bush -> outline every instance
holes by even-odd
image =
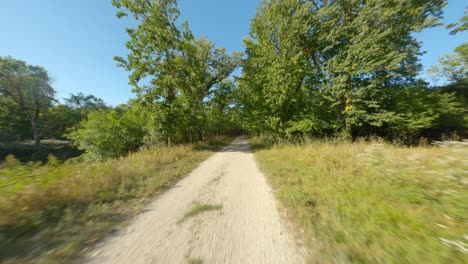
[[[142,146],[145,133],[141,117],[132,109],[128,109],[120,113],[114,110],[110,111],[101,111],[93,112],[88,115],[88,120],[83,121],[79,130],[71,133],[67,136],[73,140],[80,150],[84,150],[87,158],[94,159],[102,159],[121,156],[137,150]]]

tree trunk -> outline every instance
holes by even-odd
[[[40,145],[40,135],[39,118],[39,113],[35,113],[32,119],[32,125],[34,136],[34,143],[36,147],[39,147]]]
[[[354,138],[352,132],[352,124],[346,117],[345,122],[345,139],[349,141],[354,141]]]

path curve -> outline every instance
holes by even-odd
[[[160,263],[256,263],[305,263],[305,258],[298,239],[294,237],[286,222],[280,216],[274,195],[263,174],[259,171],[252,152],[244,138],[240,137],[231,144],[209,158],[172,188],[152,202],[145,211],[134,219],[128,226],[106,240],[89,253],[86,258],[88,263],[104,264],[109,263],[135,264]],[[184,219],[184,215],[198,205],[222,205],[221,209],[206,211]]]

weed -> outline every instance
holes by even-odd
[[[184,216],[178,221],[178,225],[179,224],[183,222],[189,218],[193,217],[202,213],[209,211],[217,210],[221,210],[223,206],[221,205],[223,204],[217,204],[213,205],[209,204],[199,204],[195,206],[191,209],[191,210],[184,214]]]
[[[190,258],[189,260],[189,264],[203,264],[203,260],[200,258]]]

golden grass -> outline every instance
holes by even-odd
[[[403,148],[380,143],[347,143],[313,142],[303,145],[282,145],[264,149],[258,147],[262,142],[258,139],[251,140],[257,147],[255,155],[262,169],[275,189],[279,198],[291,219],[304,233],[311,251],[310,263],[466,263],[468,259],[468,164],[465,159],[468,155],[468,147],[459,147]]]
[[[80,252],[91,246],[111,232],[115,225],[121,223],[142,210],[148,200],[174,183],[192,170],[202,161],[212,154],[214,148],[228,142],[230,138],[219,138],[205,144],[176,146],[171,148],[163,148],[144,150],[126,157],[99,162],[84,162],[60,164],[53,159],[45,167],[32,164],[21,165],[10,158],[6,167],[0,170],[0,263],[26,263],[30,262],[49,263],[66,263],[79,256]]]

